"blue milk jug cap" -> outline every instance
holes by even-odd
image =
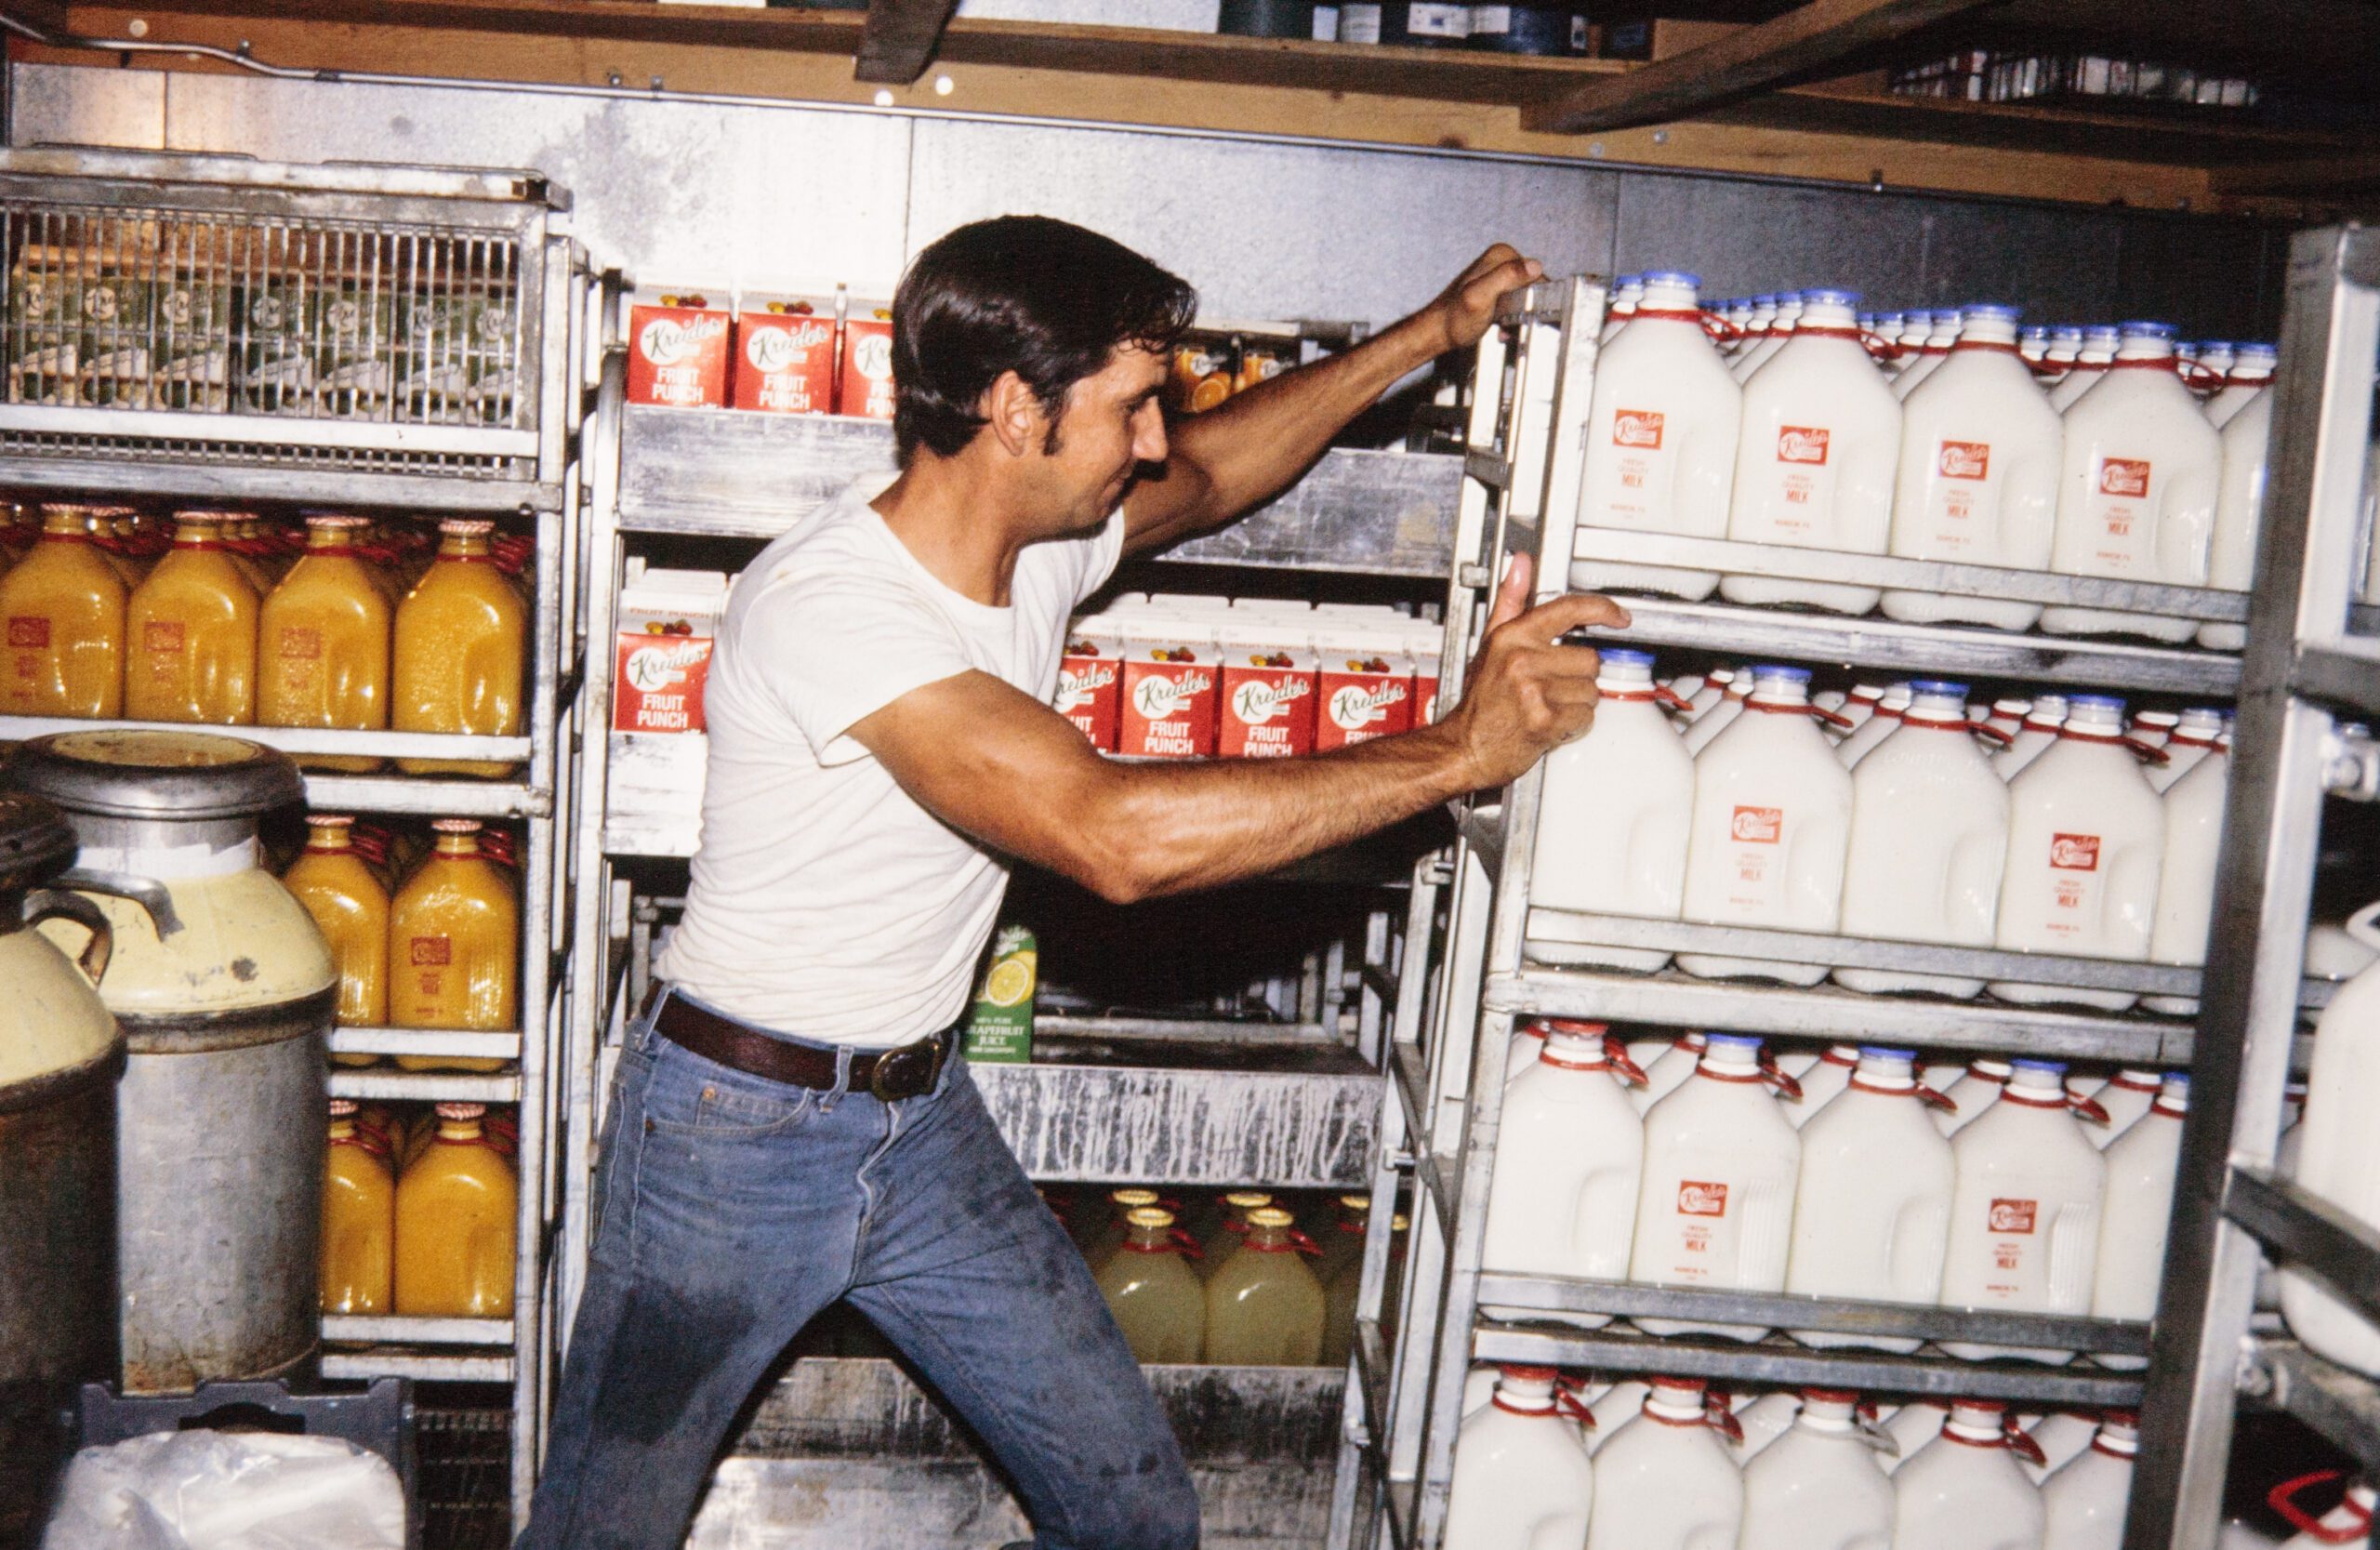
[[[1621,647],[1604,647],[1599,649],[1599,657],[1602,662],[1650,667],[1656,659],[1651,652]]]
[[[2175,339],[2178,330],[2174,324],[2147,320],[2127,320],[2117,325],[2121,336],[2126,338],[2154,338],[2168,340]]]
[[[1897,1061],[1914,1063],[1918,1057],[1915,1049],[1907,1049],[1868,1045],[1862,1045],[1858,1048],[1861,1057],[1871,1057]]]
[[[2121,713],[2126,703],[2122,697],[2085,694],[2078,694],[2068,697],[2069,710],[2084,707],[2106,709]]]
[[[2068,1069],[2067,1063],[2028,1058],[2016,1058],[2010,1062],[2013,1068],[2032,1070],[2061,1075]]]
[[[1849,307],[1855,306],[1860,298],[1859,293],[1848,290],[1831,288],[1818,288],[1803,291],[1800,295],[1805,305],[1836,305]]]
[[[1622,277],[1622,284],[1632,278],[1648,286],[1655,285],[1676,285],[1699,289],[1702,281],[1699,275],[1686,272],[1667,271],[1650,271],[1635,276]]]
[[[1706,1035],[1706,1053],[1722,1049],[1757,1053],[1764,1043],[1762,1037],[1712,1032]]]
[[[1993,318],[2014,323],[2021,316],[2021,309],[2012,305],[1993,302],[1973,302],[1965,305],[1962,310],[1964,316],[1970,318]]]
[[[1964,699],[1969,690],[1969,684],[1949,681],[1921,680],[1911,682],[1909,686],[1914,695],[1949,696]]]
[[[1776,677],[1805,683],[1810,681],[1812,675],[1809,669],[1790,666],[1772,664],[1756,664],[1751,669],[1754,679]]]

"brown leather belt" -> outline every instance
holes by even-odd
[[[652,1026],[673,1042],[714,1063],[765,1080],[823,1091],[836,1087],[838,1057],[833,1050],[792,1043],[718,1014],[675,995],[663,1001]],[[933,1089],[952,1048],[953,1033],[947,1031],[879,1053],[855,1054],[851,1058],[849,1090],[889,1101],[923,1095]],[[656,986],[647,999],[646,1013],[667,991]]]

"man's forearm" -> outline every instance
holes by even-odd
[[[1100,815],[1131,869],[1130,894],[1143,896],[1183,892],[1262,876],[1306,856],[1348,842],[1471,790],[1476,776],[1461,742],[1448,723],[1439,724],[1308,758],[1115,767],[1117,785]]]

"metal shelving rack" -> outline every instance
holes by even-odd
[[[518,1104],[520,1151],[515,1316],[509,1319],[325,1317],[321,1374],[333,1380],[394,1376],[508,1384],[512,1390],[511,1508],[523,1518],[543,1422],[542,1325],[556,1191],[549,1053],[561,1046],[565,977],[555,927],[571,907],[557,821],[572,808],[573,709],[580,682],[578,432],[585,404],[582,320],[589,287],[582,249],[559,228],[570,200],[540,174],[364,165],[294,166],[228,157],[40,148],[0,152],[0,331],[8,372],[0,407],[0,481],[11,488],[233,506],[265,502],[506,516],[535,530],[536,563],[526,734],[496,737],[237,726],[220,730],[296,753],[513,761],[518,773],[496,780],[308,774],[307,804],[335,812],[514,819],[522,825],[521,1027],[494,1033],[340,1027],[332,1051],[501,1058],[509,1069],[470,1074],[331,1066],[325,1083],[331,1096]],[[69,730],[150,723],[0,716],[0,742]]]
[[[1810,1349],[1786,1343],[1671,1339],[1481,1316],[1480,1305],[1986,1342],[2139,1359],[2150,1348],[2148,1325],[1488,1273],[1480,1265],[1485,1209],[1494,1172],[1507,1042],[1517,1020],[1540,1015],[2123,1063],[2174,1066],[2204,1059],[2188,1021],[1982,1001],[1931,1000],[1554,966],[1532,949],[1563,942],[1746,954],[1756,941],[1783,960],[1839,965],[1880,964],[2064,987],[2193,996],[2220,980],[2194,970],[1582,914],[1533,906],[1529,888],[1542,774],[1535,769],[1508,787],[1456,804],[1460,841],[1436,871],[1417,875],[1408,968],[1392,1044],[1393,1105],[1383,1121],[1378,1193],[1410,1171],[1415,1226],[1403,1285],[1390,1286],[1381,1244],[1370,1245],[1349,1420],[1371,1469],[1344,1543],[1432,1550],[1443,1529],[1464,1378],[1473,1360],[1527,1361],[1617,1373],[1659,1371],[1771,1386],[1818,1384],[1918,1397],[1978,1396],[2047,1407],[2137,1406],[2145,1386],[2138,1371]],[[2234,623],[2248,611],[2243,595],[1579,527],[1585,424],[1606,297],[1597,281],[1543,281],[1509,302],[1478,357],[1448,597],[1442,695],[1456,699],[1506,555],[1532,555],[1540,602],[1568,591],[1570,561],[1666,565],[2101,607]],[[2220,653],[1630,597],[1625,644],[1723,651],[1733,656],[2228,697],[2241,685],[2241,658]],[[2294,949],[2269,987],[2272,1116],[2300,1009],[2325,1001],[2328,985],[2300,981]]]
[[[2369,1318],[2380,1318],[2380,1233],[2274,1173],[2294,1009],[2289,1004],[2304,952],[2326,792],[2343,774],[2354,796],[2372,795],[2351,759],[2342,771],[2336,722],[2380,713],[2380,639],[2357,627],[2351,604],[2363,572],[2365,494],[2380,328],[2380,231],[2350,227],[2301,232],[2292,245],[2264,529],[2260,537],[2212,941],[2222,946],[2208,972],[2129,1523],[2127,1550],[2211,1550],[2218,1533],[2238,1399],[2244,1395],[2292,1414],[2380,1474],[2380,1384],[2251,1323],[2257,1265],[2266,1252],[2320,1280]]]

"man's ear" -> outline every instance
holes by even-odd
[[[1003,372],[985,392],[984,404],[988,429],[1003,450],[1012,457],[1025,456],[1041,445],[1047,417],[1038,394],[1014,370]]]

